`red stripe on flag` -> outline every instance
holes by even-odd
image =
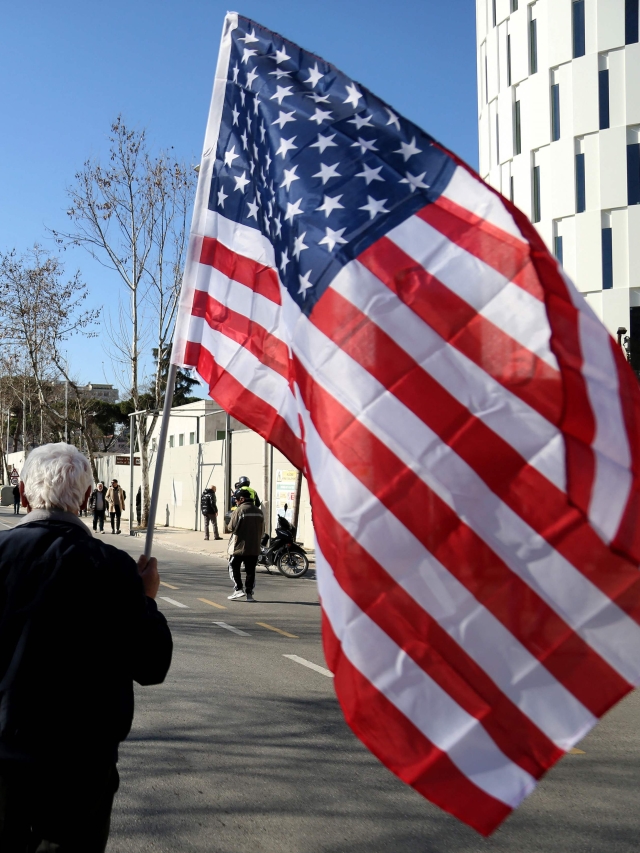
[[[315,306],[309,318],[316,327],[367,371],[410,410],[475,471],[485,484],[510,508],[607,596],[621,606],[624,601],[631,603],[628,615],[640,623],[640,575],[636,566],[614,554],[591,527],[583,514],[568,502],[566,494],[528,463],[513,447],[473,414],[414,361],[408,353],[355,306],[330,287]]]
[[[459,770],[446,753],[438,748],[353,666],[345,655],[327,617],[323,612],[322,629],[325,654],[329,667],[334,673],[335,690],[347,723],[366,746],[387,768],[429,800],[487,836],[512,812],[509,807],[480,789]]]
[[[382,237],[358,256],[358,260],[393,292],[407,306],[445,340],[476,364],[500,384],[533,408],[553,424],[559,424],[562,411],[562,392],[559,372],[549,365],[484,317],[386,237]]]
[[[433,203],[423,208],[416,215],[441,233],[457,245],[493,268],[534,297],[542,301],[544,297],[544,292],[531,261],[527,244],[442,195]]]
[[[258,293],[275,303],[281,304],[280,286],[277,274],[273,268],[241,255],[231,250],[215,238],[203,237],[200,263],[213,267],[228,277]]]
[[[188,342],[185,352],[185,363],[194,367],[209,387],[209,394],[231,415],[259,434],[283,453],[295,467],[302,470],[303,460],[300,440],[274,408],[243,385],[216,362],[212,354],[200,343]]]
[[[452,152],[436,144],[442,150],[458,165],[465,170],[499,199],[528,243],[530,255],[536,274],[544,290],[544,299],[551,331],[550,346],[558,361],[562,380],[562,417],[559,423],[565,442],[567,462],[567,490],[571,501],[587,516],[595,474],[595,457],[591,446],[595,436],[595,420],[590,403],[585,379],[581,372],[583,364],[579,334],[578,311],[574,306],[556,262],[550,255],[541,237],[525,215],[512,203],[489,185],[484,183],[478,174]]]
[[[346,594],[462,708],[479,721],[504,754],[537,779],[564,754],[497,686],[479,665],[446,632],[385,570],[342,526],[329,511],[316,489],[312,485],[314,526],[320,549],[333,569],[336,579]],[[520,732],[514,739],[513,732]]]
[[[614,548],[632,557],[636,563],[640,563],[640,526],[637,521],[640,516],[640,438],[640,403],[637,391],[638,382],[619,346],[610,338],[610,343],[617,371],[620,401],[627,434],[630,438],[629,443],[631,458],[631,466],[632,480],[630,493],[620,525],[612,544]]]
[[[387,447],[311,377],[294,354],[294,365],[300,392],[318,433],[335,457],[414,535],[417,540],[505,626],[534,657],[543,663],[559,682],[596,716],[600,716],[631,689],[631,685],[591,648],[539,595],[511,570],[495,552],[434,492]],[[431,522],[425,525],[425,513]]]
[[[245,348],[268,367],[287,379],[290,374],[289,351],[284,342],[271,334],[263,327],[246,316],[231,309],[212,297],[206,291],[196,290],[192,308],[192,315],[204,318],[212,329],[235,341]]]

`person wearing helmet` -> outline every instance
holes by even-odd
[[[251,497],[255,506],[259,508],[261,506],[261,502],[256,491],[250,486],[250,482],[249,478],[245,476],[241,476],[236,486],[237,489],[244,489],[250,493]]]
[[[229,542],[229,572],[234,585],[234,591],[228,598],[233,601],[246,597],[246,602],[254,602],[253,594],[257,562],[264,530],[264,517],[261,509],[254,505],[253,500],[248,489],[240,488],[234,494],[238,508],[232,513],[230,523],[231,536]],[[246,581],[243,588],[241,569],[243,562],[246,575]]]

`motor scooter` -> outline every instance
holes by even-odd
[[[258,557],[258,565],[264,565],[269,573],[271,573],[271,566],[275,566],[282,574],[288,577],[301,577],[306,573],[309,567],[309,561],[303,548],[295,542],[296,528],[283,515],[277,517],[275,536],[271,538],[268,533],[264,534],[261,541],[261,551]],[[288,508],[285,503],[285,513]]]

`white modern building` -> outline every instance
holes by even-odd
[[[640,75],[639,0],[477,0],[477,36],[480,175],[530,216],[546,243],[613,335],[623,325],[637,341],[640,361]]]

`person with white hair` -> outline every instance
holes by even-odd
[[[127,553],[95,538],[76,514],[91,494],[92,480],[88,460],[72,445],[61,443],[41,446],[29,453],[21,472],[20,493],[28,515],[11,530],[0,532],[0,852],[53,851],[60,853],[103,853],[107,843],[113,799],[119,783],[116,765],[119,745],[128,735],[133,719],[133,681],[147,685],[162,683],[171,664],[172,637],[165,619],[154,602],[160,584],[156,559],[140,557],[137,564]]]

